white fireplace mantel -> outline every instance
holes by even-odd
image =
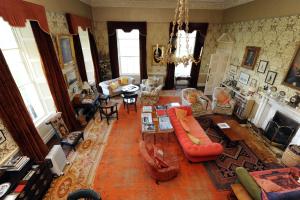
[[[300,124],[300,111],[285,104],[276,100],[276,99],[270,97],[266,95],[262,95],[257,111],[255,116],[252,120],[253,124],[256,126],[265,130],[266,127],[268,123],[274,116],[276,112],[279,112],[288,117],[294,120]],[[294,137],[291,142],[291,144],[299,144],[300,146],[300,129],[298,129]]]

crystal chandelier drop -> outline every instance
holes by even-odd
[[[197,64],[201,61],[202,48],[198,59],[194,59],[193,52],[190,52],[189,43],[189,38],[188,34],[189,28],[189,8],[188,1],[190,0],[178,0],[177,5],[175,11],[174,18],[172,24],[172,32],[170,33],[170,37],[167,46],[166,51],[161,55],[159,55],[158,46],[157,44],[157,48],[154,55],[156,60],[157,60],[162,64],[175,64],[175,66],[179,64],[184,64],[182,65],[187,66],[190,62]],[[176,56],[174,50],[182,48],[180,44],[180,42],[178,48],[177,45],[176,38],[180,37],[180,31],[183,30],[187,33],[185,35],[186,44],[185,48],[187,53],[188,51],[188,55],[179,57]]]

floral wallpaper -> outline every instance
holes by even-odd
[[[288,97],[289,97],[295,94],[295,90],[281,84],[289,68],[290,63],[299,44],[300,38],[300,15],[293,15],[295,16],[280,17],[256,20],[235,23],[223,24],[220,31],[228,33],[235,39],[235,42],[231,58],[231,64],[238,66],[241,65],[246,45],[247,46],[253,46],[262,47],[254,70],[250,70],[240,67],[235,78],[237,79],[241,71],[242,71],[250,75],[250,80],[253,78],[257,79],[259,86],[265,86],[265,79],[268,70],[274,71],[278,73],[274,84],[278,89],[278,92],[282,90],[286,92]],[[263,74],[257,72],[257,68],[260,60],[264,60],[269,61],[266,72]]]
[[[12,154],[18,147],[16,143],[15,143],[13,139],[7,130],[4,126],[2,121],[0,118],[0,130],[3,130],[4,135],[6,139],[1,145],[0,143],[0,163],[4,161],[8,155]]]

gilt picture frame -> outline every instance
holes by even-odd
[[[56,36],[58,55],[60,64],[62,69],[66,66],[71,65],[76,63],[74,46],[73,41],[72,35],[64,34],[60,34]]]
[[[265,83],[272,85],[274,84],[277,74],[277,72],[271,71],[269,70],[267,73],[265,81]]]
[[[287,73],[282,83],[282,84],[297,90],[300,90],[300,46],[299,44],[294,54],[293,58],[290,63],[288,72]]]
[[[242,63],[242,67],[252,70],[253,70],[256,64],[259,54],[261,48],[259,47],[250,46],[246,46],[244,55]]]

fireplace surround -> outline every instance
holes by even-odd
[[[300,121],[300,111],[274,99],[266,95],[262,95],[259,101],[258,107],[256,113],[254,117],[251,121],[255,126],[262,129],[266,138],[275,143],[281,141],[282,150],[290,144],[295,144],[300,145],[300,131],[299,127]],[[289,128],[281,128],[281,132],[278,137],[283,136],[280,138],[276,138],[276,134],[274,137],[274,132],[276,133],[280,127],[289,127]],[[284,132],[289,132],[290,128],[294,129],[292,134],[287,134]],[[272,130],[268,130],[271,124],[276,128]],[[276,121],[274,123],[270,121]],[[290,135],[287,138],[286,135]],[[286,140],[285,142],[282,140]]]

